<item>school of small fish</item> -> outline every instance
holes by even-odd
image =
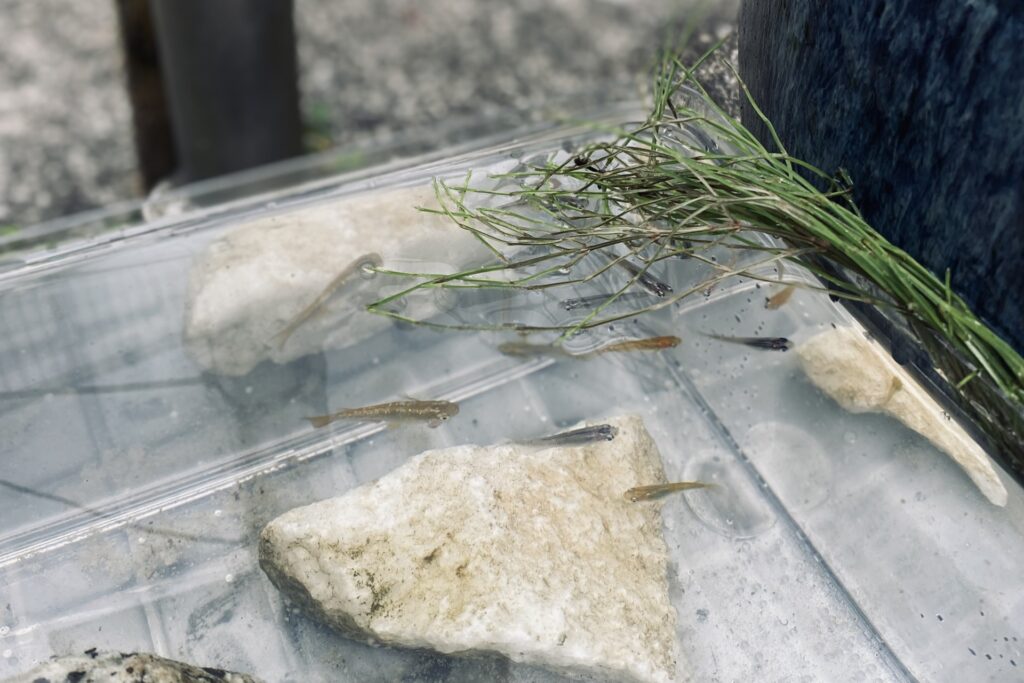
[[[437,427],[460,412],[457,403],[443,400],[418,400],[411,399],[344,409],[307,419],[314,428],[322,428],[340,420],[361,421],[383,421],[393,425],[410,422],[424,423],[431,428]],[[587,352],[571,352],[560,343],[533,343],[521,340],[504,342],[496,348],[502,354],[519,358],[548,357],[584,360],[611,353],[654,352],[674,348],[683,341],[673,334],[652,337],[619,339]],[[563,300],[560,305],[567,311],[596,308],[610,302],[639,303],[652,296],[662,298],[671,293],[672,287],[649,274],[646,267],[638,266],[627,258],[608,256],[610,263],[628,272],[645,292],[624,292],[600,294]],[[289,322],[276,338],[282,346],[294,331],[315,314],[337,290],[365,265],[379,267],[381,262],[378,254],[368,254],[357,259],[331,282],[319,296]],[[609,424],[600,424],[528,440],[524,444],[540,447],[572,447],[613,440],[617,430]],[[711,488],[713,484],[696,481],[686,481],[632,487],[623,495],[631,502],[653,501],[675,492]],[[793,343],[785,337],[744,337],[701,332],[702,336],[724,343],[739,344],[762,350],[788,351]],[[790,283],[765,299],[765,309],[777,310],[786,304],[794,294],[796,286]]]

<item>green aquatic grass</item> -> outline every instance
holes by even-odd
[[[400,273],[414,279],[409,287],[368,307],[372,312],[435,327],[465,329],[508,329],[502,325],[456,325],[409,319],[391,308],[391,303],[415,291],[434,288],[471,288],[552,289],[599,280],[626,259],[643,265],[639,272],[581,320],[557,326],[516,329],[561,331],[564,335],[663,308],[735,276],[765,279],[764,266],[792,261],[816,274],[828,295],[873,304],[905,320],[955,391],[960,403],[1011,460],[1019,474],[1024,472],[1024,359],[977,316],[955,291],[950,272],[936,276],[866,223],[850,199],[850,179],[842,173],[835,177],[791,155],[740,79],[742,93],[773,138],[771,150],[719,106],[695,76],[704,61],[714,57],[717,45],[689,67],[668,55],[654,75],[652,112],[646,121],[632,128],[603,129],[605,140],[580,148],[569,160],[537,166],[490,179],[494,188],[469,176],[460,183],[436,183],[439,211],[488,247],[494,261],[456,274]],[[708,264],[714,274],[696,286],[614,315],[604,313],[625,292],[638,290],[650,264],[679,256]],[[711,257],[726,248],[761,252],[755,262],[737,266]],[[602,264],[577,276],[581,262],[593,263],[594,254],[605,254]],[[753,232],[775,238],[770,244],[752,237]],[[829,188],[822,192],[812,179]]]

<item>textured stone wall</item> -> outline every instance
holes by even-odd
[[[950,267],[955,288],[1017,348],[1024,348],[1024,57],[1024,3],[1014,0],[744,0],[739,19],[741,73],[790,152],[830,172],[846,167],[855,182],[855,198],[869,222],[940,275]],[[770,139],[747,110],[743,118],[764,141]]]

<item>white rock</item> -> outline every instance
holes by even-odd
[[[855,413],[878,412],[889,414],[925,438],[959,464],[986,497],[995,505],[1004,506],[1007,500],[1007,492],[987,454],[942,408],[907,371],[897,364],[881,345],[853,327],[839,327],[817,334],[796,348],[802,365],[812,382],[847,410]]]
[[[7,680],[6,683],[33,683],[37,681],[90,683],[257,683],[257,679],[246,675],[209,667],[199,667],[150,654],[134,653],[98,652],[94,649],[83,654],[53,658],[27,673]]]
[[[675,614],[668,597],[666,552],[658,503],[627,503],[623,492],[636,485],[665,482],[660,456],[640,417],[625,417],[612,421],[620,430],[613,441],[543,450],[516,445],[482,447],[469,445],[424,452],[379,480],[329,500],[293,510],[270,522],[261,535],[260,563],[275,585],[323,621],[360,640],[461,655],[494,654],[592,680],[677,681]]]
[[[262,218],[236,228],[209,245],[194,261],[189,277],[185,321],[185,342],[191,356],[206,369],[222,375],[244,375],[266,358],[281,364],[328,347],[351,345],[388,325],[387,319],[365,312],[365,305],[378,298],[381,276],[369,281],[356,274],[330,300],[325,312],[309,317],[281,346],[279,333],[323,292],[335,277],[359,259],[373,253],[381,256],[385,267],[444,272],[486,256],[486,249],[473,237],[446,217],[416,209],[438,206],[432,187],[424,186],[383,191]],[[431,310],[415,310],[414,316],[430,315]]]

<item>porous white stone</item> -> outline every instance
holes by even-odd
[[[94,649],[81,654],[53,658],[27,673],[8,679],[5,683],[37,683],[41,681],[56,683],[70,682],[79,683],[258,683],[258,679],[242,674],[211,667],[200,667],[144,653],[98,652]]]
[[[927,439],[940,450],[950,456],[968,475],[986,497],[995,505],[1004,506],[1008,495],[989,457],[977,442],[955,421],[949,418],[942,408],[917,382],[912,375],[899,365],[879,343],[866,337],[863,332],[852,327],[837,327],[818,334],[798,346],[797,351],[804,370],[813,383],[845,409],[854,413],[879,412],[888,414]]]
[[[316,617],[356,639],[458,655],[493,654],[591,680],[663,682],[678,680],[675,613],[668,596],[666,557],[659,503],[628,503],[623,493],[632,486],[665,482],[659,454],[640,418],[631,416],[610,421],[620,430],[614,440],[580,446],[543,449],[519,445],[463,446],[424,452],[379,480],[338,497],[290,511],[270,523],[261,533],[260,564],[276,586]]]
[[[377,299],[383,276],[364,280],[357,271],[330,299],[321,312],[306,319],[282,345],[279,334],[326,289],[333,279],[359,259],[373,253],[381,257],[385,268],[446,273],[487,255],[481,243],[445,216],[417,210],[438,205],[431,186],[381,191],[254,220],[227,233],[208,246],[193,262],[189,277],[185,317],[185,344],[190,354],[205,370],[232,376],[244,375],[264,359],[284,363],[328,347],[349,345],[367,337],[389,324],[385,318],[365,312],[365,305]],[[414,316],[430,315],[430,310],[415,310]]]

